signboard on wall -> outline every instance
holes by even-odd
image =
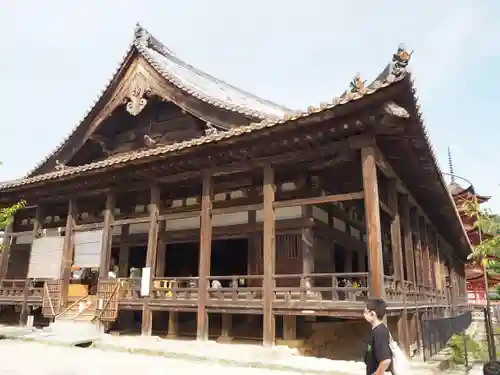
[[[31,248],[31,252],[28,273],[28,278],[53,279],[60,279],[61,266],[64,242],[64,237],[56,236],[47,236],[34,239]]]
[[[103,232],[102,228],[101,230],[86,231],[74,233],[74,259],[73,264],[83,268],[96,268],[100,267]]]

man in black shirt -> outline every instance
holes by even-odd
[[[491,361],[483,365],[483,374],[486,375],[500,375],[500,362],[498,361]]]
[[[364,316],[368,323],[370,323],[372,328],[369,336],[366,342],[364,361],[366,365],[366,375],[382,375],[387,372],[392,372],[392,352],[390,346],[390,332],[383,322],[386,312],[386,304],[384,300],[372,298],[368,300],[365,305]]]

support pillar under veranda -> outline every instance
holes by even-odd
[[[366,147],[361,149],[362,171],[363,180],[364,198],[365,213],[367,229],[367,243],[369,275],[369,284],[370,296],[384,298],[385,294],[383,271],[382,246],[381,224],[380,217],[380,203],[377,176],[376,156],[374,147]]]
[[[264,170],[263,187],[263,198],[264,202],[263,207],[264,218],[263,223],[263,267],[264,271],[263,294],[263,342],[264,346],[273,346],[275,339],[275,318],[273,314],[274,284],[275,262],[275,213],[274,208],[275,194],[274,171],[271,166],[267,166]]]
[[[151,286],[154,275],[157,255],[158,239],[159,221],[160,188],[157,184],[153,184],[150,189],[150,202],[148,206],[149,218],[149,223],[148,240],[146,260],[146,269],[149,269],[149,295],[151,294]],[[151,335],[152,331],[152,312],[149,306],[149,296],[146,296],[144,300],[142,315],[141,334],[144,335]]]
[[[203,174],[200,220],[200,245],[199,266],[198,297],[197,320],[197,340],[204,341],[208,341],[209,320],[206,308],[208,293],[208,286],[210,273],[211,253],[212,231],[212,220],[211,215],[213,186],[212,185],[212,176],[207,172]]]

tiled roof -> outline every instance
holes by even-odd
[[[85,172],[96,170],[133,161],[167,154],[206,144],[219,142],[231,138],[241,136],[264,129],[274,127],[287,122],[296,120],[358,100],[370,95],[402,79],[406,76],[406,70],[394,71],[391,69],[386,69],[387,74],[382,77],[380,76],[373,83],[366,87],[356,87],[353,81],[350,88],[340,97],[335,97],[331,102],[324,102],[317,106],[309,106],[306,111],[302,111],[287,113],[281,117],[276,119],[268,119],[245,126],[237,127],[227,131],[220,131],[214,134],[204,136],[168,145],[163,145],[153,148],[134,151],[110,157],[103,160],[75,167],[66,167],[61,170],[0,184],[0,189],[6,189],[29,185],[48,180],[55,180],[60,178],[79,174]],[[394,66],[394,62],[390,62],[389,66]]]
[[[202,101],[206,102],[216,107],[235,112],[261,120],[269,118],[277,119],[282,117],[291,110],[285,107],[263,99],[235,87],[188,64],[177,56],[144,28],[137,23],[134,34],[134,40],[129,46],[113,75],[91,105],[82,119],[72,130],[64,140],[45,158],[34,167],[28,174],[29,176],[64,147],[71,136],[89,115],[104,93],[115,80],[123,65],[134,50],[138,51],[151,65],[161,75],[168,81],[180,89]]]

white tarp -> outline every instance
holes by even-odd
[[[31,247],[31,251],[28,274],[28,278],[56,279],[60,279],[61,266],[64,242],[64,237],[52,236],[43,237],[34,239]]]
[[[74,259],[73,264],[83,268],[96,268],[100,266],[103,230],[92,230],[94,231],[74,232]]]

